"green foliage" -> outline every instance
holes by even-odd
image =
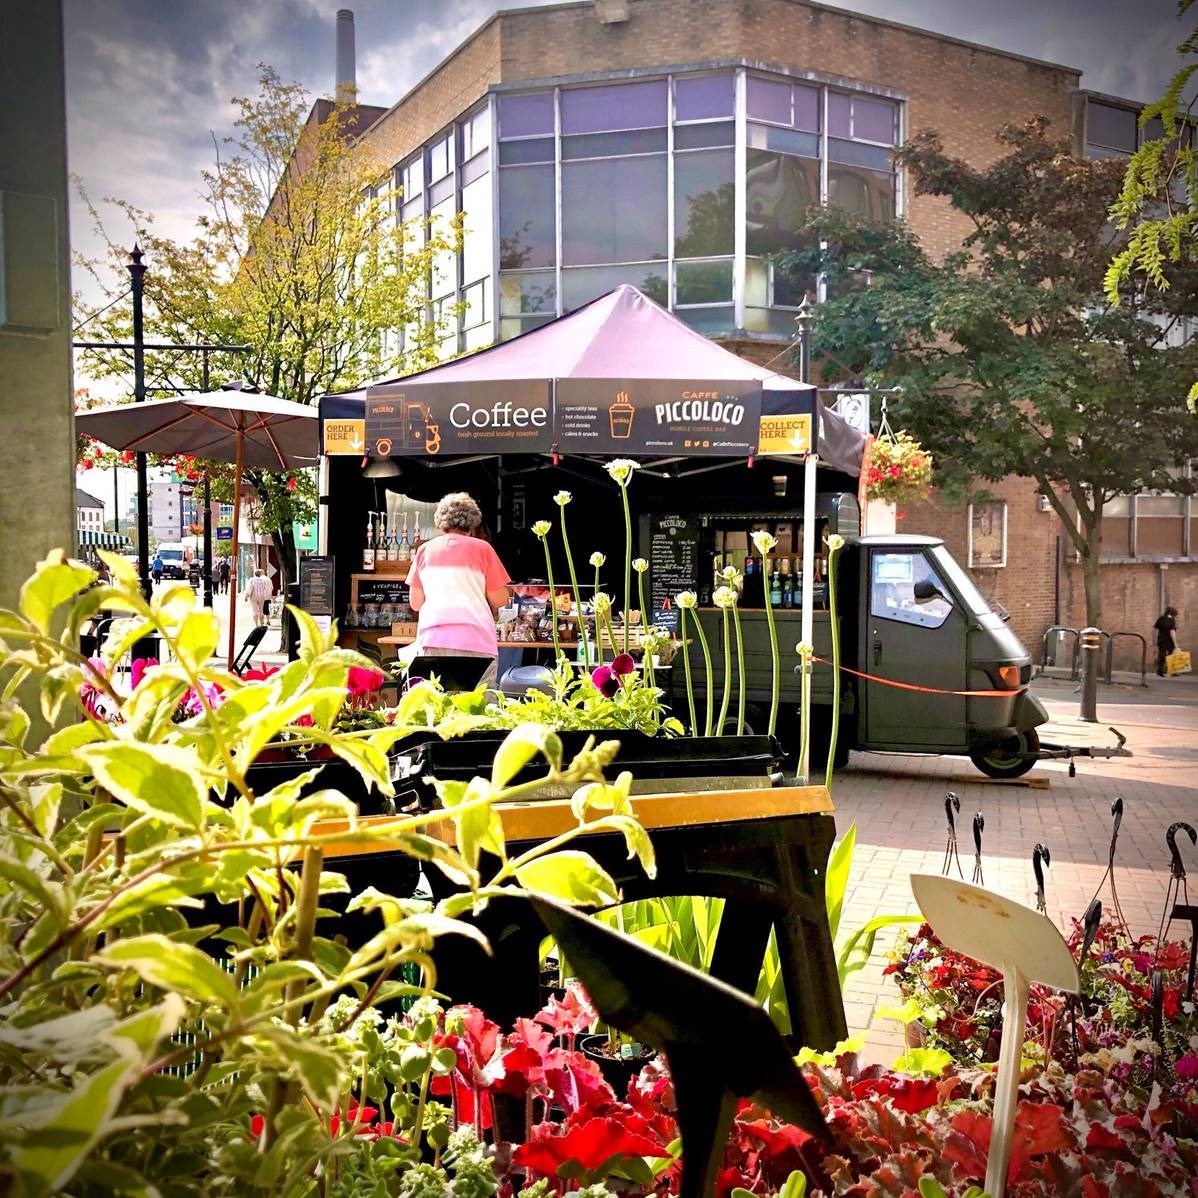
[[[1097,579],[1103,509],[1111,498],[1150,489],[1183,490],[1193,485],[1174,472],[1198,451],[1198,426],[1186,416],[1184,389],[1198,372],[1198,344],[1176,345],[1183,319],[1198,308],[1198,262],[1178,263],[1168,291],[1132,286],[1118,308],[1107,297],[1104,280],[1110,259],[1127,238],[1113,231],[1107,217],[1123,176],[1120,162],[1073,157],[1067,144],[1051,140],[1040,117],[999,133],[1004,156],[980,170],[946,154],[936,133],[920,133],[898,153],[918,193],[944,199],[971,228],[961,250],[935,262],[904,224],[872,224],[836,209],[815,210],[804,227],[811,247],[790,257],[801,271],[824,271],[830,289],[814,329],[813,351],[850,377],[904,390],[891,412],[935,457],[937,486],[962,499],[1011,474],[1033,479],[1052,505],[1085,570],[1089,623],[1102,623]]]
[[[306,1196],[318,1174],[331,1194],[380,1194],[430,1146],[441,1151],[450,1142],[448,1112],[427,1100],[430,1078],[454,1069],[454,1053],[433,1046],[434,1009],[418,1004],[407,1022],[384,1022],[373,1008],[381,1000],[420,996],[434,986],[437,937],[481,935],[461,918],[502,887],[529,888],[575,902],[609,901],[616,887],[591,857],[569,845],[583,828],[619,833],[647,870],[654,869],[652,846],[626,802],[631,779],[602,780],[616,746],[593,744],[567,762],[556,734],[543,726],[518,727],[497,751],[493,777],[442,785],[443,810],[381,821],[359,821],[354,804],[329,789],[299,797],[314,769],[263,792],[253,767],[260,750],[282,737],[324,745],[382,793],[391,793],[387,751],[407,733],[431,726],[421,696],[405,696],[398,725],[338,732],[348,668],[368,665],[299,613],[301,658],[264,680],[246,682],[209,663],[215,629],[187,586],[161,588],[147,604],[127,563],[106,554],[116,583],[101,587],[94,573],[56,551],[23,587],[19,610],[0,617],[0,1002],[0,1189],[31,1197],[51,1192]],[[376,922],[377,931],[353,945],[323,934],[321,896],[347,889],[344,877],[324,867],[329,845],[368,849],[381,840],[447,874],[461,889],[439,903],[368,889],[349,904]],[[496,806],[547,781],[574,790],[577,828],[509,859]],[[148,630],[160,635],[170,656],[130,694],[109,668],[124,643]],[[116,615],[108,663],[89,664],[73,648],[74,630],[97,611]],[[12,700],[15,682],[38,681],[47,718],[81,719],[31,745],[29,717]],[[446,1156],[457,1193],[490,1198],[479,1152],[463,1141]],[[388,1106],[405,1139],[357,1137],[351,1130],[365,1104]],[[524,785],[510,780],[536,758],[546,775]],[[460,732],[465,711],[449,706],[442,732]],[[184,693],[195,696],[194,714],[177,718]],[[87,695],[102,697],[108,719],[97,719]],[[448,821],[453,835],[441,840],[429,825]],[[483,849],[498,863],[484,871]]]
[[[1120,193],[1111,206],[1111,216],[1118,230],[1129,230],[1125,241],[1111,261],[1104,279],[1108,301],[1119,306],[1123,290],[1133,286],[1138,275],[1159,291],[1169,290],[1177,264],[1198,261],[1198,152],[1194,149],[1192,115],[1198,94],[1184,99],[1198,69],[1198,29],[1194,29],[1178,47],[1183,60],[1160,99],[1141,110],[1138,124],[1142,131],[1154,121],[1160,121],[1160,135],[1144,139],[1127,164]],[[1198,405],[1198,382],[1191,387],[1188,398],[1191,411]],[[1178,0],[1178,16],[1183,16],[1193,4],[1193,0]]]

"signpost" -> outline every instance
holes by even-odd
[[[1080,976],[1076,962],[1059,930],[1039,912],[978,886],[946,877],[917,874],[910,876],[913,893],[922,914],[944,944],[1002,972],[1004,1000],[1001,1043],[996,1081],[993,1120],[985,1184],[989,1198],[1003,1198],[1012,1147],[1030,983],[1039,982],[1074,995],[1080,991]]]

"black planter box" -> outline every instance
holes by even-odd
[[[606,773],[610,780],[625,769],[633,773],[634,790],[668,789],[666,783],[689,779],[760,779],[764,786],[782,758],[778,743],[768,736],[675,737],[650,735],[630,730],[561,731],[564,763],[568,763],[592,736],[596,742],[618,739],[621,748]],[[404,746],[399,755],[403,777],[397,781],[397,804],[406,805],[414,798],[424,806],[435,805],[436,797],[430,779],[469,781],[476,776],[489,776],[497,749],[505,737],[506,732],[478,731],[447,740],[429,740]],[[545,775],[545,761],[539,757],[517,775],[513,783],[529,782]]]

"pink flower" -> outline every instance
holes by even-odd
[[[381,688],[385,680],[384,674],[378,671],[351,666],[348,672],[347,685],[350,693],[355,695],[373,693]]]
[[[601,665],[592,672],[591,680],[596,689],[607,698],[613,698],[620,690],[620,684],[618,676],[613,672],[612,668],[606,665]]]
[[[611,664],[611,671],[618,676],[623,676],[631,674],[635,671],[635,664],[633,659],[629,653],[621,653],[616,656]]]
[[[131,664],[131,682],[133,690],[138,687],[148,671],[160,664],[155,659],[149,658],[139,658],[133,660]]]
[[[1177,1075],[1188,1080],[1198,1078],[1198,1054],[1190,1053],[1183,1056],[1176,1061],[1174,1068]]]

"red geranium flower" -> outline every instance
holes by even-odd
[[[553,1177],[585,1173],[602,1175],[603,1169],[617,1158],[627,1156],[664,1156],[664,1147],[644,1135],[628,1131],[620,1120],[609,1117],[592,1117],[588,1115],[571,1125],[568,1120],[564,1132],[554,1123],[541,1123],[534,1127],[527,1142],[519,1146],[513,1154],[513,1163],[545,1176]],[[569,1166],[567,1174],[558,1173],[563,1166]]]
[[[350,667],[348,673],[347,686],[351,694],[368,694],[380,690],[386,678],[382,672],[358,667]]]

